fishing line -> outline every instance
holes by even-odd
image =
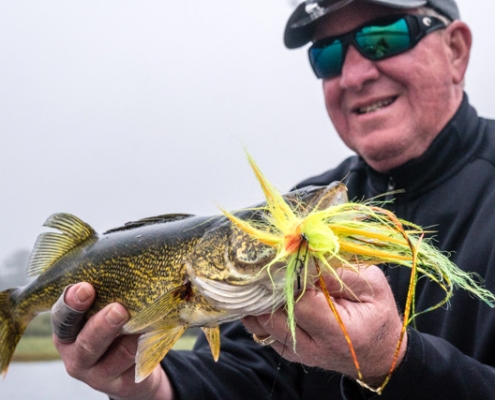
[[[301,274],[303,269],[306,264],[309,243],[308,239],[304,233],[302,233],[301,236],[301,241],[298,247],[298,249],[296,257],[296,262],[300,263],[297,269],[297,286],[298,290],[301,290],[301,279],[300,281]],[[306,247],[303,258],[301,259],[299,258],[301,249],[305,244],[305,248]]]
[[[301,290],[301,282],[300,278],[303,269],[306,264],[307,259],[309,242],[307,237],[303,232],[301,235],[301,241],[298,247],[296,258],[296,263],[300,264],[296,267],[297,271],[297,280],[298,290]],[[276,384],[281,372],[281,368],[283,359],[283,355],[285,351],[287,344],[289,332],[287,332],[283,345],[284,345],[281,354],[280,353],[278,364],[276,369],[276,373],[270,394],[270,399],[272,399],[275,391]],[[305,247],[304,255],[300,259],[301,249]]]
[[[275,388],[276,384],[281,372],[281,367],[283,359],[283,354],[284,354],[287,343],[289,332],[287,332],[286,337],[283,344],[284,345],[281,353],[279,357],[278,366],[277,364],[276,372],[270,394],[270,399],[272,399],[275,392]]]

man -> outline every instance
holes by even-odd
[[[308,1],[296,9],[286,26],[285,43],[290,48],[299,47],[311,41],[310,60],[315,73],[321,78],[327,111],[342,141],[359,155],[346,160],[336,168],[298,185],[324,185],[336,180],[345,180],[351,198],[369,198],[399,189],[388,206],[400,217],[426,227],[435,226],[437,245],[442,250],[452,252],[452,260],[463,269],[475,272],[484,278],[487,288],[495,293],[495,123],[478,117],[463,92],[463,81],[469,58],[471,35],[468,27],[460,20],[455,0],[360,0]],[[128,318],[123,306],[111,304],[89,320],[73,343],[63,343],[55,337],[55,342],[70,374],[115,398],[179,399],[330,398],[370,398],[377,395],[356,383],[356,371],[345,340],[321,292],[309,289],[296,305],[297,347],[295,353],[286,331],[286,317],[282,309],[271,315],[243,318],[244,325],[261,343],[271,343],[269,347],[259,346],[238,322],[225,325],[222,332],[222,353],[218,363],[214,364],[204,339],[200,339],[194,352],[170,352],[147,380],[134,385],[135,337],[118,337],[119,330]],[[495,399],[495,310],[457,290],[449,306],[420,315],[409,329],[399,353],[398,366],[380,398],[386,399]],[[401,327],[399,309],[404,307],[410,272],[402,268],[382,270],[371,266],[361,276],[344,272],[341,277],[360,299],[348,296],[330,278],[326,280],[355,346],[365,384],[371,388],[379,387],[387,376]],[[68,288],[64,301],[76,310],[86,311],[95,296],[92,287],[84,283]],[[442,293],[435,283],[421,280],[417,289],[415,301],[417,310],[426,310],[441,299]]]

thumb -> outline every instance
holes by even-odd
[[[85,322],[85,314],[94,300],[95,294],[93,287],[86,282],[66,287],[64,291],[52,308],[51,313],[52,332],[56,335],[60,342],[66,344],[74,342],[79,332],[82,328]]]

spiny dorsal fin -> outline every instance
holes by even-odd
[[[132,229],[147,225],[177,221],[195,216],[192,214],[184,214],[176,213],[174,214],[166,214],[153,217],[149,217],[138,220],[125,223],[124,226],[119,227],[110,229],[103,233],[106,234],[121,231],[129,230]]]
[[[64,213],[60,213],[51,215],[44,224],[44,226],[56,229],[63,233],[55,233],[51,232],[40,234],[35,244],[34,249],[31,255],[28,272],[29,276],[37,275],[45,271],[64,255],[68,252],[88,239],[97,235],[93,228],[78,218],[70,214]]]

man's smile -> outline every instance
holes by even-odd
[[[365,114],[367,114],[378,110],[388,106],[394,102],[397,98],[397,96],[394,96],[389,98],[373,102],[373,103],[353,109],[353,113],[354,112],[360,115]]]

